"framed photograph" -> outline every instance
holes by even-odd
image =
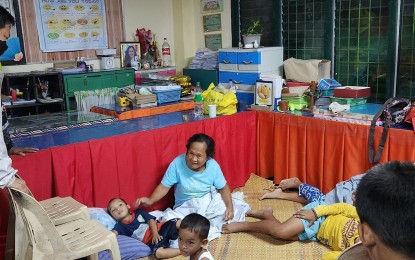
[[[255,105],[273,106],[274,104],[273,81],[266,81],[258,80],[256,81],[255,90]]]
[[[121,66],[122,68],[126,67],[130,67],[137,68],[140,63],[141,58],[140,51],[140,43],[138,42],[120,42],[120,50]]]

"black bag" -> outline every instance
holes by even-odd
[[[381,108],[377,113],[372,120],[369,132],[368,143],[368,147],[369,163],[373,164],[378,162],[382,153],[386,140],[389,128],[405,122],[405,118],[407,114],[411,107],[410,99],[402,98],[392,97],[385,102]],[[374,141],[375,127],[379,119],[383,124],[384,129],[383,129],[379,145],[375,155],[374,154]]]

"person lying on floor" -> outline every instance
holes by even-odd
[[[325,195],[319,190],[315,187],[303,182],[296,177],[291,178],[282,180],[275,188],[275,189],[260,196],[259,200],[268,199],[280,199],[292,201],[297,202],[304,204],[311,202],[308,198],[308,194],[317,192],[321,196],[320,200],[324,200],[328,204],[340,203],[342,202],[347,203],[353,205],[353,195],[360,181],[365,174],[366,173],[354,176],[347,181],[343,181],[338,183],[335,188]],[[298,190],[298,193],[295,191]]]
[[[171,258],[181,254],[180,250],[176,248],[170,248],[170,240],[176,240],[178,237],[178,230],[181,221],[176,219],[165,222],[157,222],[153,216],[141,209],[131,210],[130,206],[121,198],[114,198],[109,201],[107,209],[108,213],[117,221],[112,231],[117,235],[123,235],[135,238],[141,241],[149,246],[153,254],[159,259]]]
[[[332,248],[334,251],[325,253],[322,259],[327,260],[336,259],[340,255],[342,251],[360,241],[358,231],[359,219],[355,207],[346,203],[337,203],[329,205],[324,201],[324,195],[320,190],[308,185],[309,189],[301,189],[304,194],[300,197],[294,192],[295,197],[310,203],[296,213],[286,221],[282,222],[274,217],[272,208],[257,210],[252,210],[247,212],[247,216],[261,219],[261,221],[253,222],[235,222],[222,225],[222,232],[226,234],[245,231],[262,233],[270,235],[276,239],[292,241],[306,241],[304,240],[318,241]],[[301,185],[298,179],[280,184],[285,188],[294,188]]]
[[[285,222],[281,222],[273,216],[272,208],[257,210],[252,210],[247,213],[247,216],[261,219],[261,221],[251,222],[234,222],[223,225],[222,232],[226,234],[241,232],[257,232],[267,234],[279,240],[297,241],[316,240],[323,244],[327,245],[334,251],[325,253],[322,258],[324,260],[330,260],[337,259],[342,251],[360,241],[358,231],[359,218],[358,218],[355,207],[346,203],[338,203],[330,205],[318,205],[318,203],[311,203],[296,213]]]

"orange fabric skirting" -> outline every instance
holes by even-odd
[[[260,111],[257,115],[257,174],[266,178],[273,177],[276,184],[282,179],[292,177],[298,177],[303,181],[320,188],[325,193],[334,188],[335,184],[339,182],[366,171],[372,166],[368,160],[368,142],[369,126],[343,122],[332,121],[280,113]],[[396,129],[390,129],[380,161],[384,162],[393,160],[410,161],[415,161],[415,133],[412,131]],[[375,134],[375,148],[378,145],[383,127],[377,127]]]
[[[116,111],[99,107],[93,107],[89,110],[92,112],[101,114],[115,117],[119,120],[125,120],[129,119],[162,114],[180,111],[189,110],[194,108],[194,101],[187,101],[185,102],[181,102],[169,105],[160,106],[147,108],[135,109],[120,113]]]

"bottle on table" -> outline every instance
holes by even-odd
[[[170,46],[168,42],[167,43],[167,38],[164,38],[164,41],[162,45],[162,55],[163,67],[167,67],[171,66],[171,55]]]
[[[196,93],[194,99],[194,112],[195,116],[202,116],[204,113],[204,107],[203,98],[201,93]]]

